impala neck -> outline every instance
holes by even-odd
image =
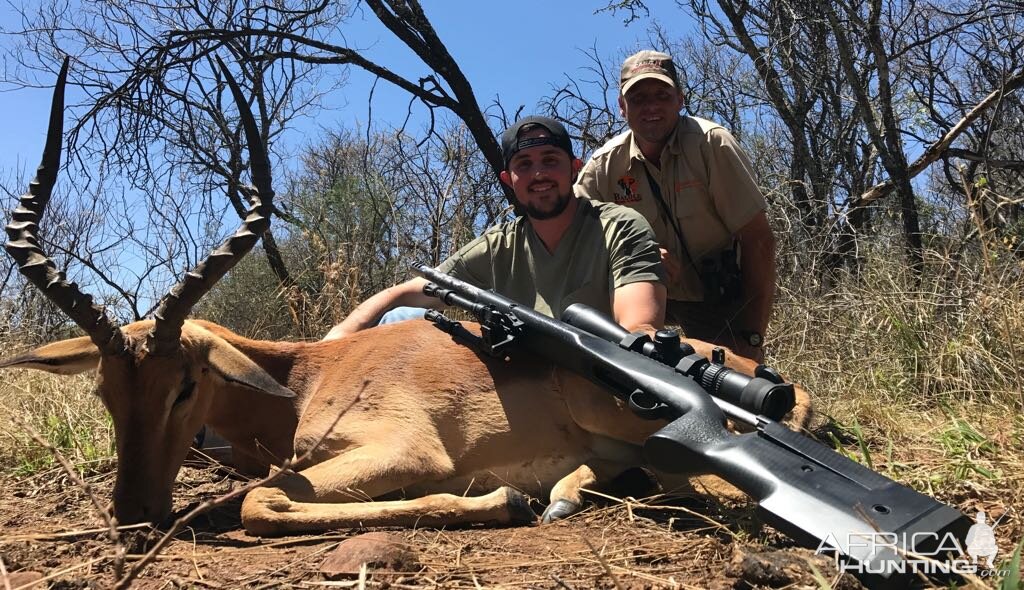
[[[249,458],[256,461],[250,470],[261,471],[271,464],[278,465],[284,460],[292,458],[294,437],[300,413],[305,406],[310,389],[307,376],[311,374],[304,365],[301,349],[308,344],[249,340],[218,326],[205,325],[207,329],[215,332],[261,367],[276,380],[293,391],[297,397],[290,399],[263,394],[238,386],[228,386],[220,388],[208,412],[206,423],[232,443],[235,462],[241,464]],[[239,458],[239,451],[248,456]]]

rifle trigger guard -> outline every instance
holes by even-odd
[[[628,406],[637,416],[643,419],[653,420],[665,418],[669,418],[668,411],[668,406],[660,402],[655,398],[640,389],[635,389],[628,397]]]

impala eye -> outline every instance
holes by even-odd
[[[188,400],[193,394],[195,389],[196,383],[190,379],[183,382],[181,390],[174,403],[175,407],[176,406]]]

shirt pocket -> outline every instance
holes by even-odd
[[[710,214],[709,207],[710,201],[704,184],[698,180],[676,182],[673,192],[673,210],[676,217],[681,220],[688,220]]]

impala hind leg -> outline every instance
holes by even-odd
[[[582,489],[589,489],[596,490],[606,487],[608,483],[624,469],[622,465],[605,461],[591,460],[557,482],[550,492],[550,502],[542,516],[542,523],[548,523],[570,516],[582,510],[583,500]]]
[[[483,496],[463,497],[447,494],[434,494],[415,499],[377,502],[370,499],[414,485],[445,480],[453,474],[451,462],[419,449],[376,446],[358,447],[298,473],[285,476],[271,487],[258,488],[249,493],[242,505],[242,521],[247,531],[254,535],[267,536],[345,528],[387,526],[415,527],[419,526],[436,527],[481,523],[514,524],[535,522],[536,517],[523,494],[505,486]]]

